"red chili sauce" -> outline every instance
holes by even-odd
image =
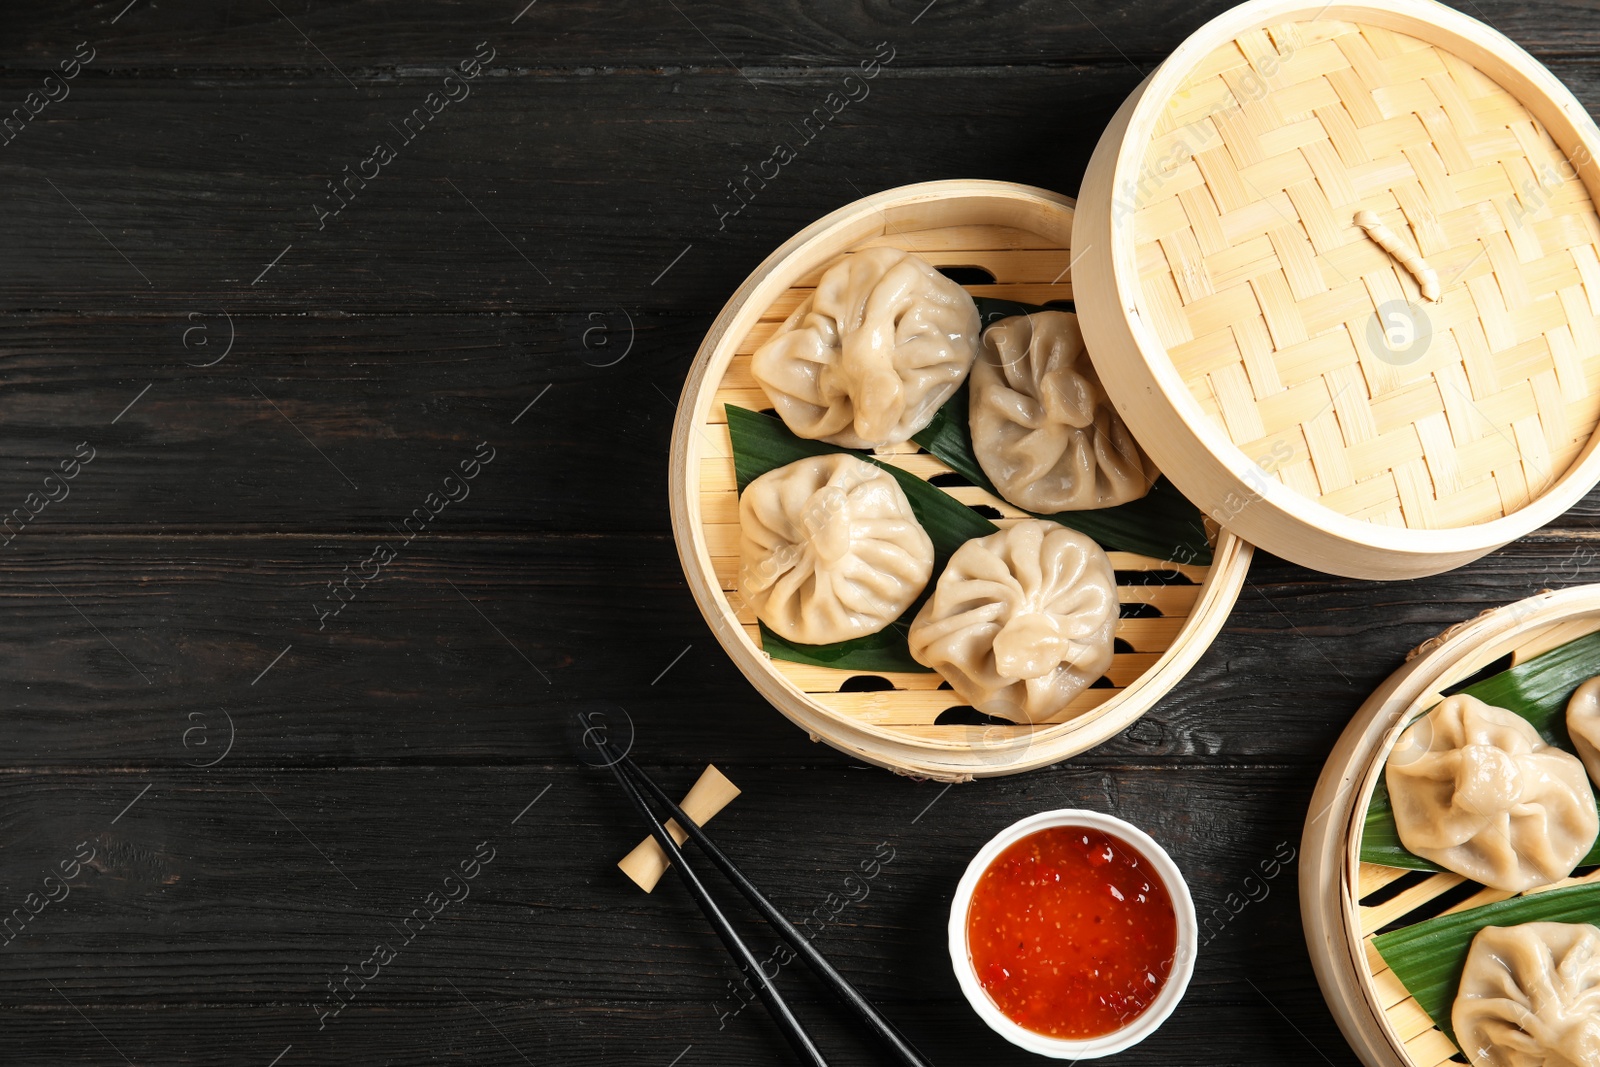
[[[1146,859],[1125,841],[1097,830],[1079,827],[1054,827],[1037,831],[1009,846],[986,869],[977,883],[967,915],[967,947],[980,983],[1002,1013],[1026,1029],[1052,1037],[1083,1039],[1107,1035],[1127,1025],[1153,1003],[1167,980],[1176,951],[1178,925],[1168,890]]]

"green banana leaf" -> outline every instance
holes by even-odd
[[[922,479],[873,458],[872,454],[796,437],[779,419],[728,404],[726,408],[739,492],[761,474],[803,458],[842,452],[852,454],[887,471],[903,489],[915,515],[932,542],[935,554],[934,575],[941,573],[951,554],[966,541],[997,532],[998,528],[978,513]],[[764,651],[775,658],[819,666],[862,671],[894,671],[931,672],[911,658],[906,637],[911,621],[934,585],[930,582],[928,591],[895,622],[878,633],[836,644],[816,646],[789,642],[761,626]]]
[[[1519,897],[1449,915],[1437,917],[1377,936],[1373,942],[1380,955],[1441,1030],[1456,1041],[1449,1019],[1472,938],[1485,926],[1505,927],[1540,921],[1600,923],[1600,884],[1586,884]]]
[[[941,573],[950,555],[965,541],[995,532],[997,528],[980,514],[924,480],[876,459],[869,453],[797,437],[777,418],[730,405],[726,406],[739,492],[761,474],[802,458],[845,451],[888,470],[906,493],[914,512],[935,546],[935,575]],[[1162,477],[1145,497],[1118,507],[1038,516],[1084,532],[1104,547],[1187,564],[1209,565],[1213,557],[1199,510]],[[854,671],[929,671],[910,657],[905,638],[911,621],[930,592],[931,587],[901,618],[877,634],[828,646],[802,645],[787,641],[761,626],[763,648],[773,658]],[[965,383],[913,440],[968,481],[998,496],[973,453],[968,418],[968,391]],[[1035,313],[1049,308],[979,296],[975,300],[985,326],[1004,317]]]
[[[1050,514],[1030,513],[1083,532],[1106,548],[1189,564],[1210,565],[1213,551],[1199,510],[1162,476],[1145,497],[1117,507]],[[968,387],[965,383],[913,440],[975,485],[999,496],[976,458],[970,434]],[[1006,317],[1031,314],[1055,309],[986,297],[975,297],[984,327]]]
[[[1600,632],[1571,641],[1461,690],[1491,705],[1507,709],[1528,720],[1548,743],[1572,753],[1573,746],[1565,724],[1565,705],[1575,688],[1600,672]],[[1362,861],[1405,869],[1437,871],[1443,869],[1411,853],[1401,845],[1386,784],[1380,777],[1367,810],[1361,845]],[[1600,841],[1580,863],[1581,866],[1600,863]]]
[[[1182,495],[1165,477],[1160,477],[1144,497],[1116,507],[1036,515],[1083,532],[1107,549],[1130,552],[1159,559],[1203,565],[1212,563],[1212,551],[1199,509]],[[922,431],[911,439],[975,485],[999,496],[974,454],[969,428],[969,390],[965,383]]]

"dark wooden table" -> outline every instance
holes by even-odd
[[[1186,871],[1202,912],[1225,914],[1172,1021],[1120,1062],[1193,1065],[1355,1063],[1320,999],[1300,933],[1294,863],[1261,888],[1246,876],[1297,848],[1311,784],[1343,722],[1410,647],[1461,618],[1594,571],[1600,499],[1460,573],[1395,585],[1339,580],[1260,557],[1227,629],[1187,682],[1120,738],[1045,772],[947,789],[857,765],[789,725],[730,667],[685,590],[669,531],[664,468],[675,399],[700,337],[724,299],[772,247],[815,217],[873,190],[936,177],[1004,178],[1073,193],[1103,123],[1141,76],[1224,3],[1147,0],[1116,5],[907,0],[376,3],[371,0],[114,0],[7,7],[0,21],[5,332],[0,337],[0,666],[5,707],[0,783],[0,1063],[11,1064],[771,1064],[787,1055],[761,1009],[732,1013],[734,970],[676,883],[645,897],[611,866],[641,835],[610,779],[580,764],[576,712],[628,713],[639,758],[677,787],[714,759],[746,792],[715,824],[725,844],[791,913],[821,909],[886,842],[894,858],[818,940],[943,1065],[1033,1063],[989,1033],[960,1000],[942,945],[947,902],[969,855],[1005,823],[1045,807],[1088,806],[1122,813],[1164,842]],[[1465,7],[1533,50],[1591,104],[1600,103],[1600,24],[1581,0],[1465,0]],[[883,41],[893,57],[872,84],[736,215],[728,185],[754,168]],[[803,978],[784,977],[839,1064],[877,1061]]]

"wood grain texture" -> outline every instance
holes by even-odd
[[[347,767],[495,763],[537,766],[573,760],[578,750],[577,713],[626,710],[645,738],[671,736],[676,760],[848,767],[846,757],[809,741],[760,700],[718,649],[683,583],[672,544],[663,536],[442,536],[419,538],[321,630],[313,604],[332,605],[326,584],[373,551],[370,535],[114,536],[20,539],[0,563],[4,612],[0,648],[12,683],[5,734],[7,766],[37,770],[81,766],[175,768],[212,759],[231,715],[240,738],[228,760],[242,765]],[[1464,618],[1535,591],[1600,578],[1600,544],[1587,540],[1518,543],[1455,574],[1401,584],[1342,582],[1262,556],[1221,636],[1190,676],[1138,724],[1070,765],[1242,766],[1291,762],[1314,771],[1355,708],[1414,646]],[[627,639],[615,634],[617,604],[634,604]],[[256,677],[289,645],[294,648],[257,682]]]
[[[195,310],[325,315],[371,312],[659,309],[713,311],[772,247],[818,216],[874,190],[939,177],[991,177],[1074,189],[1101,125],[1138,77],[1126,66],[1076,64],[996,78],[980,72],[882,71],[865,98],[832,114],[825,101],[843,85],[840,71],[801,71],[759,92],[734,73],[666,78],[595,78],[573,74],[482,76],[464,101],[448,106],[408,140],[395,128],[443,82],[440,71],[388,76],[336,94],[317,80],[284,74],[77,79],[72,95],[48,108],[0,151],[0,173],[15,209],[0,224],[20,268],[0,274],[0,307],[184,316]],[[797,153],[742,209],[729,184],[757,173],[781,140]],[[341,214],[323,219],[338,203],[328,183],[359,171],[380,140],[396,154],[363,189],[352,179]],[[1073,135],[1038,136],[1048,108],[1073,100]],[[25,98],[39,78],[21,73],[0,77],[0,100]],[[119,159],[139,180],[98,181],[107,157]],[[915,124],[921,144],[915,153],[882,150]],[[695,161],[687,169],[644,165],[657,158]],[[945,97],[936,116],[925,106],[933,86]]]
[[[451,532],[666,534],[669,530],[666,478],[671,429],[682,381],[712,316],[612,309],[501,315],[236,315],[234,350],[216,366],[194,367],[222,355],[230,326],[221,316],[12,314],[0,339],[0,520],[16,508],[85,441],[96,450],[66,499],[48,504],[2,554],[20,553],[45,534],[114,530],[141,533],[388,533],[484,440],[500,451],[465,500],[449,505],[436,525]],[[1600,493],[1593,493],[1556,524],[1564,530],[1590,530],[1600,523]]]
[[[1201,24],[1232,6],[1224,0],[1141,0],[1112,7],[1062,4],[1039,0],[1016,4],[914,0],[678,2],[625,10],[598,0],[556,5],[547,0],[461,0],[400,11],[374,0],[256,4],[171,0],[134,6],[113,25],[110,21],[126,3],[77,0],[42,11],[8,11],[0,19],[7,45],[6,66],[22,69],[47,66],[85,37],[115,46],[104,62],[112,67],[297,69],[341,85],[332,62],[354,79],[407,67],[451,64],[488,37],[525,67],[578,68],[595,75],[664,73],[686,68],[728,69],[735,63],[760,80],[797,65],[854,64],[862,48],[886,38],[900,43],[914,63],[932,66],[1053,62],[1091,57],[1138,60],[1147,71]],[[1580,0],[1463,0],[1454,4],[1538,53],[1565,54],[1595,50],[1580,21],[1591,10]]]
[[[87,840],[97,855],[64,903],[46,908],[4,952],[0,1012],[44,1030],[63,994],[105,1022],[144,1007],[147,1028],[164,1015],[193,1018],[259,1005],[285,1044],[359,1048],[362,1011],[455,1008],[451,985],[486,1011],[569,1035],[544,1046],[578,1062],[575,1017],[590,1011],[609,1048],[665,1049],[664,1064],[688,1043],[705,1047],[710,1063],[760,1055],[770,1029],[756,1008],[724,1021],[732,972],[690,900],[674,882],[646,897],[610,867],[635,834],[625,804],[604,772],[563,767],[376,770],[352,776],[331,771],[228,771],[7,777],[1,808],[18,870],[39,868]],[[1185,782],[1198,804],[1182,812],[1140,784],[1140,769],[1068,769],[954,790],[843,767],[772,771],[718,818],[717,836],[740,862],[758,870],[777,904],[795,916],[840,906],[827,900],[887,841],[893,857],[824,928],[818,940],[838,966],[932,1048],[974,1039],[1004,1062],[1026,1062],[991,1039],[949,1024],[961,1011],[940,938],[929,934],[971,852],[1002,825],[1044,806],[1114,806],[1150,829],[1189,870],[1201,914],[1230,914],[1227,895],[1294,836],[1310,782],[1299,768],[1196,771]],[[1218,1048],[1211,1016],[1223,1010],[1253,1020],[1284,1054],[1294,1050],[1293,1030],[1266,1020],[1304,1000],[1310,973],[1298,941],[1289,867],[1260,901],[1221,922],[1186,1001],[1148,1049]],[[465,899],[444,909],[318,1038],[316,1005],[327,1004],[326,979],[366,958],[376,940],[400,944],[394,925],[481,841],[495,850]],[[1237,981],[1250,957],[1278,943],[1295,948],[1275,955],[1265,999]],[[148,780],[155,784],[114,827],[106,823]],[[1341,1063],[1327,1021],[1308,1030]],[[836,815],[797,824],[796,809]],[[830,1018],[830,1005],[812,1003],[807,1018]],[[749,779],[754,769],[734,764],[730,776]],[[808,983],[789,973],[788,987],[806,991]]]
[[[0,274],[0,309],[152,314],[177,324],[192,312],[264,313],[340,317],[354,313],[410,314],[425,311],[615,313],[616,308],[713,312],[770,250],[809,222],[872,191],[939,177],[996,178],[1076,193],[1096,137],[1140,76],[1121,62],[1007,69],[1002,77],[965,67],[948,71],[884,68],[865,97],[807,133],[803,121],[843,84],[840,72],[804,70],[757,91],[735,74],[597,78],[567,73],[481,77],[467,100],[448,106],[408,142],[393,128],[443,82],[441,72],[395,74],[337,93],[319,81],[283,74],[77,79],[71,96],[48,107],[0,152],[0,174],[13,208],[0,225],[17,267]],[[337,203],[327,184],[357,170],[381,140],[396,156],[336,217],[318,220]],[[1600,102],[1600,75],[1590,61],[1558,60],[1551,67],[1584,102]],[[0,100],[23,100],[40,78],[17,73],[0,76]],[[781,141],[797,152],[762,188],[758,172]],[[750,194],[738,200],[729,184],[751,176]],[[115,180],[99,180],[108,158],[122,166]],[[640,164],[657,158],[694,161],[674,168]]]
[[[65,499],[48,504],[14,541],[12,552],[42,532],[121,525],[147,532],[213,526],[264,532],[349,531],[390,532],[486,441],[500,454],[433,525],[454,530],[666,531],[665,456],[680,379],[705,324],[698,317],[630,313],[613,308],[594,313],[445,316],[234,316],[232,324],[213,310],[197,317],[15,316],[0,341],[6,388],[0,392],[0,516],[11,511],[86,440],[96,451]],[[234,350],[214,366],[192,366],[221,357],[232,332]],[[587,491],[602,476],[612,491]]]
[[[1350,713],[1412,646],[1485,607],[1600,575],[1600,494],[1537,534],[1454,575],[1392,585],[1335,580],[1261,556],[1227,628],[1190,677],[1133,728],[1092,752],[1031,776],[950,789],[861,768],[793,728],[761,701],[717,647],[685,588],[666,522],[666,454],[674,402],[695,346],[726,297],[772,248],[814,218],[877,188],[942,177],[994,177],[1074,193],[1096,136],[1129,88],[1222,2],[1089,5],[698,3],[627,8],[460,2],[408,9],[361,0],[265,4],[117,1],[0,11],[0,115],[85,39],[96,60],[0,153],[0,519],[87,440],[96,458],[0,552],[0,885],[13,909],[82,841],[96,861],[0,951],[0,1024],[5,1063],[389,1063],[742,1065],[783,1062],[781,1039],[755,1007],[718,1026],[734,973],[687,898],[672,884],[644,897],[611,868],[640,835],[607,778],[578,764],[577,711],[632,718],[636,754],[667,782],[685,784],[712,759],[746,792],[717,818],[717,835],[786,909],[819,908],[881,840],[897,857],[821,936],[827,952],[942,1063],[1028,1063],[961,1006],[942,952],[943,906],[972,851],[1015,817],[1066,804],[1116,810],[1151,830],[1179,859],[1214,930],[1185,1003],[1161,1031],[1120,1063],[1354,1064],[1311,979],[1288,870],[1234,915],[1245,878],[1298,833],[1317,770]],[[451,906],[325,1030],[317,1031],[318,996],[482,840],[498,849],[465,902]],[[397,122],[485,39],[505,73],[478,80],[320,231],[313,204]],[[1482,4],[1490,21],[1547,58],[1593,109],[1600,37],[1577,0]],[[483,440],[497,458],[320,631],[316,605]],[[895,60],[736,216],[727,184],[757,166],[881,39],[895,43]],[[839,1064],[877,1062],[808,984],[784,975]]]
[[[577,1001],[465,999],[442,982],[429,1001],[347,1008],[339,1023],[320,1034],[303,1026],[310,1011],[275,1004],[256,1007],[177,1005],[162,1009],[86,1004],[86,1014],[107,1036],[102,1038],[67,1004],[0,1011],[16,1062],[93,1066],[120,1062],[108,1038],[137,1062],[201,1066],[233,1058],[266,1064],[290,1047],[283,1061],[325,1067],[364,1062],[403,1064],[471,1064],[477,1067],[526,1067],[527,1063],[599,1067],[621,1063],[689,1064],[730,1067],[784,1063],[788,1048],[775,1028],[752,1009],[719,1030],[706,1005],[641,1003],[623,998]],[[1285,1014],[1320,1009],[1301,992],[1280,992],[1270,1004],[1239,982],[1221,990],[1209,1006],[1248,1028],[1253,1043],[1276,1064],[1304,1060],[1349,1067],[1359,1062],[1344,1051],[1337,1033],[1318,1030],[1299,1035]],[[942,998],[886,1005],[897,1023],[940,1063],[971,1054],[987,1064],[1027,1067],[1039,1061],[986,1032],[975,1042],[965,1031],[961,1005]],[[790,999],[833,1063],[845,1067],[880,1067],[882,1060],[829,1004],[799,990]],[[1183,1026],[1177,1016],[1135,1054],[1187,1058],[1185,1062],[1229,1062],[1206,1035],[1216,1020],[1194,1019]]]

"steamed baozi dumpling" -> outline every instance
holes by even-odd
[[[850,255],[828,268],[814,290],[752,357],[752,373],[785,423],[799,437],[823,440],[849,448],[875,448],[904,442],[924,427],[966,378],[976,353],[981,323],[975,304],[966,291],[920,258],[895,248],[875,247]]]
[[[1414,854],[1497,890],[1519,892],[1565,878],[1595,843],[1600,817],[1581,762],[1569,753],[1547,745],[1527,719],[1459,693],[1444,700],[1401,734],[1386,763],[1386,778],[1401,843]]]
[[[753,479],[740,497],[741,555],[739,590],[761,621],[782,638],[804,644],[828,644],[876,633],[903,614],[927,586],[934,562],[933,544],[915,518],[906,495],[892,476],[881,468],[844,452],[799,460]]]
[[[1473,937],[1450,1018],[1459,1045],[1475,1067],[1595,1067],[1600,1064],[1600,929],[1587,923],[1531,922],[1512,927],[1484,927]]]
[[[1144,497],[1157,473],[1113,408],[1086,353],[1076,315],[1060,311],[1045,311],[1003,319],[987,328],[971,375],[969,421],[976,458],[1003,498],[1028,511],[1043,513],[1110,507]]]
[[[1569,700],[1566,711],[1566,723],[1575,748],[1591,779],[1600,785],[1600,676],[1595,676],[1580,686]]]
[[[1059,714],[1077,694],[1100,678],[1113,659],[1113,634],[1120,613],[1114,572],[1107,554],[1086,535],[1044,520],[1025,520],[1003,531],[966,542],[955,552],[911,626],[908,642],[913,659],[938,671],[978,711],[1020,722],[1044,722]]]

